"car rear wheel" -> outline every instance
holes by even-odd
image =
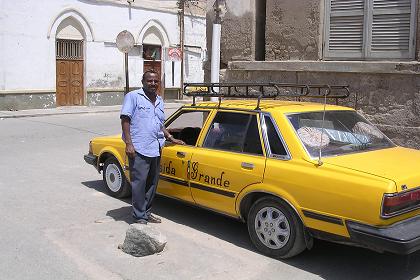
[[[290,258],[302,252],[306,247],[304,236],[304,231],[303,226],[299,218],[289,206],[284,202],[278,199],[271,197],[263,197],[255,202],[251,208],[248,215],[247,222],[248,229],[251,240],[258,250],[269,256],[277,258]]]
[[[131,193],[131,188],[118,161],[113,157],[106,159],[104,164],[103,173],[103,180],[106,186],[108,191],[113,197],[119,198],[128,197]]]

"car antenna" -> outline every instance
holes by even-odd
[[[324,94],[324,101],[323,112],[322,121],[320,142],[319,149],[318,166],[319,166],[323,165],[322,158],[322,145],[323,137],[325,130],[324,126],[326,110],[327,96],[328,95],[331,93],[331,88],[329,85],[325,85],[327,86],[327,89],[325,93]]]

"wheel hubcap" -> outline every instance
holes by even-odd
[[[105,173],[106,181],[108,188],[113,192],[118,192],[120,189],[122,185],[122,175],[117,165],[115,164],[109,164],[106,169]]]
[[[263,207],[257,214],[255,220],[255,230],[259,239],[263,244],[271,249],[279,249],[285,246],[289,239],[290,235],[290,226],[288,221],[284,214],[279,209],[272,207]]]

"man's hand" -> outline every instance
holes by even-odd
[[[185,142],[179,139],[176,139],[172,137],[171,142],[175,144],[183,145],[187,144]]]
[[[134,147],[132,143],[128,143],[127,142],[125,151],[128,157],[133,158],[135,157],[135,151]]]
[[[178,139],[176,139],[171,135],[169,133],[169,135],[166,139],[172,143],[181,145],[185,145],[187,144],[183,141]]]

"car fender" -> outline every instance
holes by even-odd
[[[117,149],[111,146],[105,146],[105,147],[101,149],[98,155],[98,160],[97,167],[99,171],[99,166],[101,162],[101,157],[106,153],[108,153],[114,156],[118,161],[121,166],[124,170],[126,172],[127,172],[126,167],[128,166],[128,162],[126,162],[125,156],[123,159],[123,156],[119,153]]]
[[[253,184],[248,186],[241,191],[238,195],[236,201],[236,211],[241,219],[246,221],[246,217],[243,217],[241,213],[241,204],[245,198],[249,195],[256,193],[266,194],[277,197],[281,199],[289,205],[298,216],[303,224],[303,212],[299,211],[300,207],[299,205],[292,195],[283,189],[273,185],[261,183],[256,183],[258,184]]]

